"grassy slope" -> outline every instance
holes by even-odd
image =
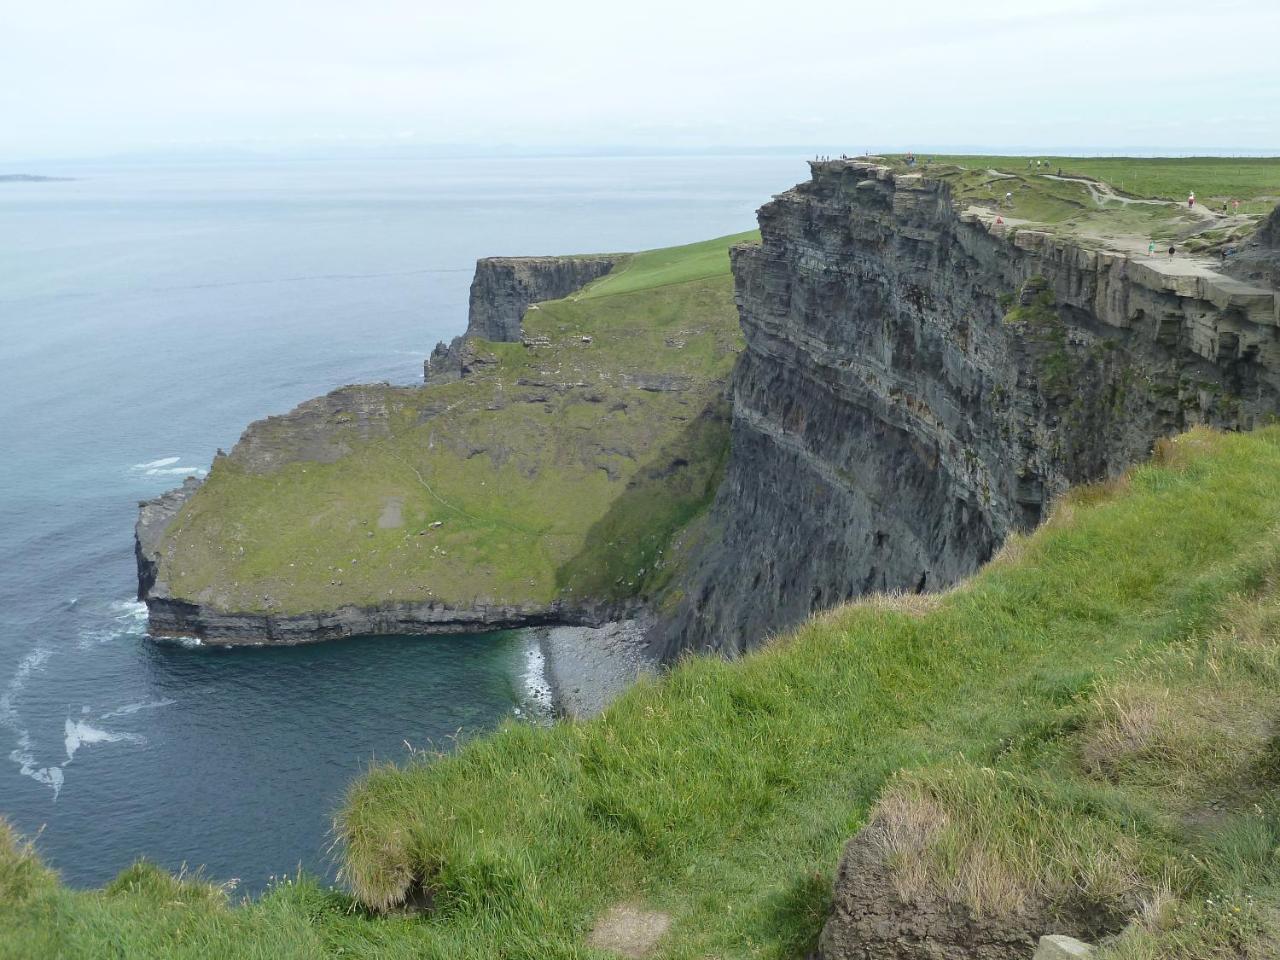
[[[162,573],[174,594],[233,610],[269,609],[291,612],[428,597],[462,605],[473,602],[544,603],[558,596],[626,596],[642,591],[661,578],[662,552],[670,535],[700,510],[712,493],[727,446],[723,385],[741,343],[726,249],[756,236],[752,233],[636,255],[581,294],[531,310],[524,321],[527,337],[549,337],[552,345],[478,344],[498,359],[463,382],[425,388],[368,387],[391,411],[391,436],[361,441],[339,413],[332,428],[348,437],[352,452],[331,465],[299,458],[269,473],[250,472],[233,458],[221,461],[166,535]],[[640,381],[664,376],[682,378],[689,389],[672,393],[640,389]],[[280,420],[257,427],[285,449],[294,438]],[[401,502],[401,525],[383,529],[378,519],[393,500]]]
[[[740,663],[691,658],[666,678],[637,686],[595,721],[536,728],[512,724],[442,760],[376,769],[353,788],[340,822],[349,877],[368,903],[395,899],[412,872],[432,878],[439,912],[431,919],[375,918],[307,881],[281,886],[256,904],[227,910],[206,890],[139,867],[105,892],[75,893],[60,887],[12,843],[0,866],[0,956],[587,957],[582,936],[602,909],[623,898],[643,901],[675,915],[663,957],[791,957],[803,954],[824,919],[832,871],[843,841],[873,814],[917,838],[893,858],[905,889],[937,886],[983,910],[1005,910],[1027,891],[1085,896],[1143,916],[1115,950],[1124,958],[1202,957],[1251,945],[1266,957],[1280,879],[1280,813],[1276,798],[1280,754],[1272,725],[1280,684],[1280,427],[1245,435],[1188,434],[1118,483],[1074,492],[1034,536],[1014,540],[980,575],[941,598],[868,599],[833,611]]]

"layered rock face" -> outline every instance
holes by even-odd
[[[734,250],[736,293],[747,346],[734,374],[732,456],[710,517],[709,532],[673,619],[658,627],[651,640],[666,657],[688,648],[739,652],[816,611],[866,591],[941,589],[975,570],[1012,531],[1029,529],[1067,486],[1116,474],[1149,454],[1154,441],[1200,423],[1244,429],[1277,410],[1280,393],[1280,319],[1274,294],[1188,262],[1136,261],[1036,232],[987,223],[956,211],[945,183],[854,160],[813,163],[811,180],[775,198],[758,212],[763,244]]]
[[[591,256],[587,257],[500,257],[479,259],[470,290],[467,332],[448,343],[438,342],[424,366],[424,378],[431,383],[455,381],[466,374],[469,360],[466,340],[472,338],[500,342],[518,342],[521,338],[521,323],[526,310],[537,302],[563,298],[609,272],[617,262],[616,257]]]
[[[1232,256],[1228,269],[1232,275],[1248,282],[1268,284],[1273,287],[1280,288],[1280,206],[1278,206],[1263,223],[1248,243]]]

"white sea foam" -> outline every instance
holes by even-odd
[[[63,766],[72,761],[76,753],[81,747],[95,744],[125,741],[145,745],[145,738],[137,734],[114,732],[97,728],[84,721],[74,721],[68,717],[65,723],[64,743],[67,758]]]
[[[56,801],[64,779],[62,770],[58,767],[37,767],[29,731],[22,726],[13,700],[21,693],[32,673],[40,670],[51,655],[51,649],[38,647],[23,657],[0,697],[0,723],[12,730],[15,736],[15,748],[9,753],[9,759],[20,767],[20,774],[51,787]]]
[[[103,714],[99,719],[103,720],[132,714],[143,710],[159,708],[177,703],[174,699],[166,698],[161,700],[141,702],[126,705]]]
[[[553,716],[553,696],[547,674],[545,657],[537,630],[530,630],[525,633],[524,670],[523,680],[524,688],[523,704],[515,709],[518,715],[528,714],[537,719],[550,720]]]
[[[155,468],[146,470],[145,474],[149,476],[188,476],[192,475],[203,476],[208,472],[205,469],[193,466],[179,466],[177,467]]]
[[[145,602],[136,600],[112,601],[110,608],[114,617],[118,620],[141,621],[145,620],[147,616],[147,608]]]
[[[172,456],[134,465],[132,469],[148,471],[158,468],[166,467],[177,463],[181,460],[181,456]]]
[[[41,668],[51,655],[52,651],[47,648],[37,647],[20,661],[3,694],[0,694],[0,721],[17,729],[18,716],[13,703],[14,698],[22,691],[30,675]]]

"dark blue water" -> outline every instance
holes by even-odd
[[[233,443],[246,423],[347,382],[415,382],[433,342],[461,332],[473,261],[483,255],[640,249],[747,230],[757,205],[803,176],[803,164],[789,158],[672,158],[287,161],[174,167],[82,164],[29,171],[80,177],[72,183],[0,183],[0,813],[38,840],[42,854],[74,884],[101,884],[141,854],[170,867],[205,865],[215,879],[238,878],[249,891],[298,866],[326,873],[329,820],[350,781],[372,760],[403,760],[409,748],[443,747],[457,731],[482,731],[514,713],[539,713],[537,652],[521,633],[453,638],[364,638],[297,649],[209,650],[151,642],[135,592],[132,534],[136,502],[171,487]]]

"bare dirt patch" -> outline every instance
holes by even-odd
[[[405,498],[398,496],[390,496],[385,498],[382,510],[377,521],[378,527],[382,529],[391,529],[403,526],[403,519],[402,514]]]
[[[642,960],[650,955],[671,926],[671,915],[660,911],[649,911],[632,904],[617,904],[599,919],[587,939],[587,945],[594,949],[611,952],[621,957]]]

